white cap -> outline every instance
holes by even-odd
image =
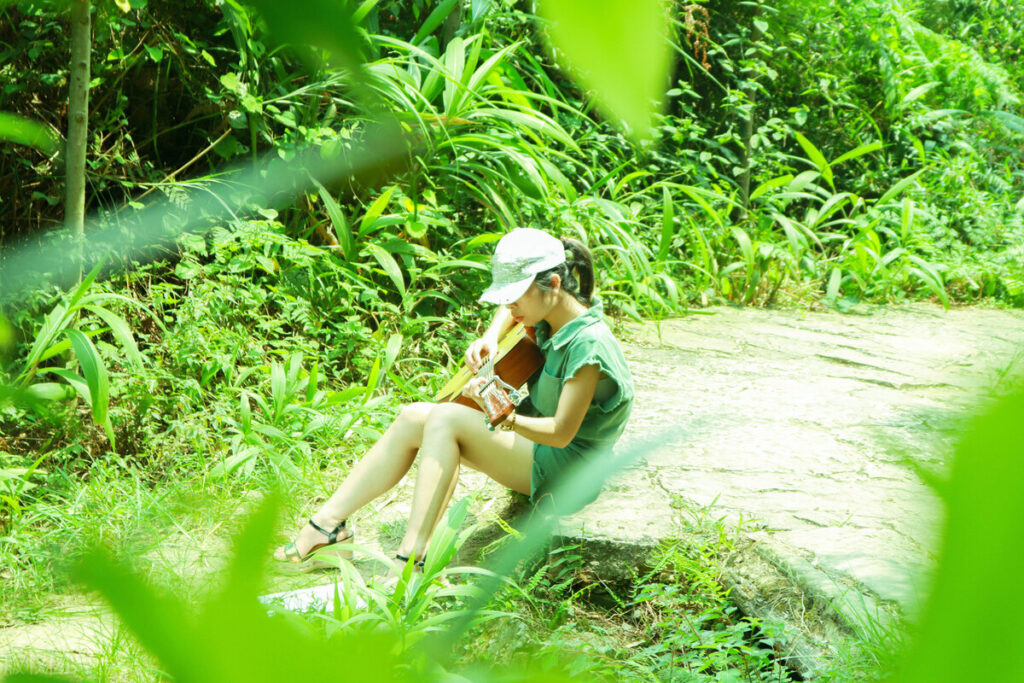
[[[562,242],[544,231],[532,228],[517,228],[505,235],[498,243],[491,261],[492,275],[492,283],[478,299],[482,302],[497,304],[508,304],[517,300],[526,292],[538,273],[548,270],[565,262],[565,250]]]

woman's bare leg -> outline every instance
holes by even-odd
[[[531,442],[510,432],[488,430],[480,412],[454,403],[435,405],[424,423],[419,457],[419,468],[407,530],[397,552],[405,556],[422,557],[431,534],[442,514],[453,489],[460,463],[464,463],[486,474],[499,483],[522,493],[529,493],[533,459]]]
[[[337,490],[312,517],[323,528],[332,529],[361,507],[393,487],[409,471],[422,441],[424,426],[435,404],[415,403],[404,407],[396,419],[379,439],[356,464]],[[313,545],[325,542],[323,534],[305,524],[295,539],[297,552],[303,557]],[[279,548],[275,553],[275,558],[285,560],[283,549]]]

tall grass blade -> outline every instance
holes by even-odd
[[[667,186],[663,186],[663,204],[661,234],[658,255],[658,262],[664,262],[667,258],[675,232],[674,217],[674,206],[671,195]]]
[[[835,305],[837,301],[840,287],[842,282],[842,272],[840,268],[833,268],[830,275],[826,290],[825,300],[832,305]]]
[[[327,189],[319,182],[315,180],[313,182],[325,207],[341,246],[344,258],[350,262],[355,256],[354,240],[351,229],[342,208]]]
[[[917,171],[911,175],[899,181],[883,194],[875,204],[875,206],[880,207],[885,205],[890,201],[898,196],[908,188],[916,183],[919,177],[929,169],[924,168]]]
[[[907,245],[913,233],[914,228],[915,208],[914,201],[908,197],[904,197],[903,205],[901,215],[901,244]]]

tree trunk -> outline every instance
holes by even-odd
[[[743,148],[742,163],[743,171],[740,181],[740,199],[741,209],[740,222],[745,223],[749,215],[750,189],[752,166],[750,146],[754,130],[757,89],[754,80],[757,76],[756,69],[749,66],[742,71],[742,77],[745,83],[743,90],[748,108],[747,114],[743,122]],[[750,43],[756,49],[757,44],[761,37],[761,33],[755,22]],[[753,13],[753,18],[756,19],[761,15],[759,6]],[[747,57],[751,60],[759,59],[759,54],[755,52]]]
[[[67,135],[66,170],[65,224],[75,240],[78,261],[80,269],[84,234],[85,192],[85,164],[88,128],[88,88],[90,80],[91,38],[90,0],[71,0],[71,51],[68,130]]]

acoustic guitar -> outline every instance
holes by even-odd
[[[535,342],[532,328],[527,328],[518,323],[502,335],[499,340],[497,352],[474,374],[465,363],[435,396],[435,401],[440,402],[452,401],[485,412],[490,427],[494,428],[508,418],[525,395],[520,390],[530,376],[543,366],[544,358]],[[467,382],[474,377],[485,378],[487,382],[480,392],[486,406],[482,409],[474,400],[462,395],[462,391]]]

